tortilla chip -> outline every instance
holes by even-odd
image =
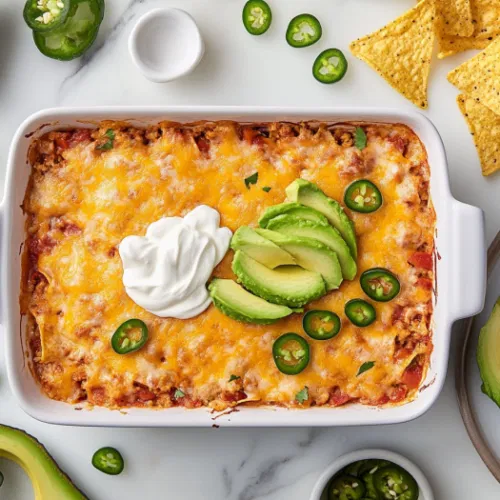
[[[416,105],[424,109],[428,107],[427,90],[435,33],[435,10],[433,0],[423,0],[413,8],[400,17],[379,30],[355,41],[350,45],[351,53],[365,62],[381,75],[391,86]]]
[[[448,74],[448,80],[460,90],[476,100],[496,113],[500,115],[500,37],[488,46],[485,50],[456,68]]]
[[[470,37],[474,32],[474,26],[472,18],[471,0],[440,0],[436,2],[436,8],[440,32],[446,36],[453,36]]]
[[[492,42],[489,40],[476,38],[474,37],[468,37],[448,36],[442,34],[438,36],[438,43],[439,47],[438,58],[443,59],[449,56],[469,50],[483,50]]]
[[[500,117],[488,108],[484,106],[468,96],[462,94],[457,97],[458,105],[467,122],[470,131],[473,137],[474,141],[481,163],[483,176],[487,176],[500,169]]]

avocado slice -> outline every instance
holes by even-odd
[[[357,248],[354,224],[345,213],[340,204],[334,200],[326,196],[322,190],[314,184],[303,179],[297,179],[286,188],[287,197],[290,201],[300,203],[309,207],[313,208],[326,216],[331,225],[337,229],[349,247],[353,257],[357,258]]]
[[[339,260],[336,253],[331,248],[316,240],[311,238],[304,238],[293,236],[289,236],[273,231],[266,229],[258,229],[259,234],[264,237],[275,243],[293,256],[299,266],[310,271],[319,272],[323,277],[328,291],[339,288],[343,278]]]
[[[482,391],[494,401],[500,407],[500,296],[495,304],[491,315],[487,322],[480,332],[477,350],[477,360],[482,381]]]
[[[265,300],[250,293],[234,281],[227,279],[213,279],[209,286],[210,295],[215,306],[219,309],[227,316],[238,321],[259,324],[271,324],[293,313],[289,307],[270,303]]]
[[[326,292],[325,284],[322,276],[318,273],[305,270],[298,266],[281,266],[272,270],[256,261],[238,249],[233,259],[232,268],[238,279],[246,288],[256,295],[270,302],[295,308],[301,307],[311,301],[323,296]]]
[[[291,255],[269,240],[261,236],[248,226],[242,226],[233,235],[230,246],[234,251],[241,250],[255,260],[269,268],[273,269],[281,265],[294,265],[295,261]]]
[[[314,222],[310,220],[306,220],[290,215],[281,215],[271,220],[268,225],[268,229],[290,236],[312,238],[319,241],[333,250],[337,255],[342,271],[343,277],[348,280],[353,280],[357,272],[357,265],[355,260],[351,254],[349,248],[337,229],[329,225],[325,226]]]
[[[271,220],[276,217],[285,214],[295,216],[303,219],[310,220],[323,225],[328,225],[329,223],[327,218],[315,209],[306,206],[299,203],[292,202],[288,202],[268,207],[258,221],[261,228],[267,228],[270,221]]]
[[[21,430],[0,424],[0,456],[4,457],[17,463],[26,471],[32,482],[35,500],[55,499],[74,500],[87,500],[86,496],[74,486],[69,478],[57,465],[42,444],[37,441],[34,437]]]

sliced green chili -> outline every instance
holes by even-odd
[[[24,19],[27,25],[33,30],[37,32],[47,32],[55,29],[64,24],[67,18],[71,8],[75,0],[27,0],[23,12]]]
[[[322,37],[322,28],[318,19],[314,16],[310,14],[302,14],[293,18],[289,23],[286,34],[286,39],[289,45],[296,48],[307,47],[317,42]]]
[[[341,321],[338,315],[330,311],[320,310],[311,310],[306,313],[303,318],[303,327],[305,332],[312,338],[318,340],[325,340],[333,338],[339,333],[341,326]]]
[[[148,329],[145,323],[138,319],[130,319],[119,326],[113,335],[111,340],[111,344],[114,351],[119,354],[127,354],[138,350],[144,346],[148,338]]]
[[[374,473],[373,477],[374,489],[378,492],[381,499],[402,500],[417,500],[419,496],[419,489],[416,481],[405,469],[395,464],[391,464],[381,468]]]
[[[345,192],[344,201],[347,207],[354,211],[362,213],[372,213],[379,209],[383,203],[383,198],[381,192],[375,184],[368,180],[358,180],[349,185]]]
[[[124,467],[124,461],[122,456],[119,451],[114,448],[110,447],[103,447],[95,452],[92,458],[92,465],[100,471],[109,475],[118,475],[123,471]]]
[[[363,500],[366,490],[364,483],[357,477],[346,475],[341,475],[334,478],[331,482],[328,489],[328,496],[329,500]]]
[[[345,313],[349,320],[355,325],[359,327],[364,327],[368,326],[374,322],[376,318],[376,312],[374,307],[369,303],[361,299],[351,299],[345,306]]]
[[[308,365],[310,357],[310,351],[308,342],[302,337],[295,333],[287,333],[278,338],[273,345],[273,357],[277,367],[282,373],[289,375],[295,375],[303,371]]]
[[[243,9],[243,23],[247,31],[253,35],[260,35],[266,32],[270,27],[272,20],[272,12],[269,5],[263,0],[248,0]]]
[[[363,290],[371,299],[381,302],[387,302],[395,298],[400,293],[400,283],[396,276],[387,269],[379,268],[373,268],[366,271],[360,276],[360,283]]]
[[[331,48],[333,49],[328,49],[320,53],[313,65],[313,75],[320,83],[331,84],[340,81],[346,74],[348,67],[348,63],[343,53],[339,49]]]

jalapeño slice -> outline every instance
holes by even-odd
[[[375,488],[381,499],[402,500],[417,500],[419,496],[419,489],[416,481],[405,469],[395,464],[391,464],[376,471],[373,476],[373,480]]]
[[[381,302],[387,302],[395,298],[398,294],[400,290],[400,283],[396,276],[387,269],[379,268],[374,268],[364,272],[360,278],[360,283],[363,290],[371,299]]]
[[[360,500],[365,497],[366,489],[363,481],[356,477],[348,475],[340,475],[332,480],[328,489],[328,500]]]
[[[26,24],[33,30],[39,32],[47,32],[55,29],[64,24],[68,16],[73,0],[27,0],[24,9],[23,14]]]
[[[286,34],[286,39],[289,45],[296,48],[307,47],[317,42],[322,37],[322,28],[318,19],[314,16],[310,14],[302,14],[293,18],[289,23]]]
[[[119,354],[127,354],[139,350],[146,342],[148,338],[148,329],[145,323],[138,319],[130,319],[119,326],[113,335],[111,340],[111,344],[114,351]]]
[[[99,0],[80,0],[73,3],[67,19],[63,24],[56,29],[45,32],[39,32],[35,31],[33,35],[35,43],[41,53],[53,59],[64,60],[71,60],[82,55],[94,42],[98,33],[103,14],[103,3]]]
[[[354,211],[362,213],[371,213],[376,211],[382,206],[383,198],[381,193],[377,186],[370,181],[365,179],[356,181],[349,185],[345,192],[344,201],[347,207]]]
[[[361,299],[353,299],[346,303],[345,308],[345,313],[349,320],[356,326],[360,327],[364,327],[368,326],[374,322],[376,318],[376,312],[374,307],[369,303]]]
[[[295,375],[303,371],[308,365],[310,357],[310,352],[308,342],[302,337],[295,333],[286,333],[277,339],[273,345],[273,357],[277,367],[282,373],[289,375]]]
[[[272,12],[268,4],[263,0],[248,0],[243,9],[243,24],[248,32],[253,35],[260,35],[266,32],[270,27],[272,20]]]
[[[103,447],[95,452],[92,458],[92,464],[95,468],[104,473],[111,475],[118,475],[123,471],[124,467],[124,461],[122,456],[119,451],[114,448],[110,447]]]
[[[312,338],[318,340],[325,340],[333,338],[339,333],[341,326],[341,321],[338,315],[330,311],[322,310],[311,310],[306,313],[303,318],[303,327],[305,332]]]
[[[338,49],[332,48],[333,49],[328,49],[320,53],[313,65],[313,75],[315,79],[322,83],[328,84],[335,83],[341,80],[346,73],[348,66],[347,60],[342,52]]]

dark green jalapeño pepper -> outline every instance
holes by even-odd
[[[348,64],[344,54],[339,49],[331,48],[333,49],[328,49],[320,53],[313,65],[313,75],[315,79],[322,83],[327,84],[335,83],[341,80],[347,72]]]
[[[137,351],[144,346],[148,338],[148,329],[145,323],[138,319],[130,319],[119,326],[113,335],[111,340],[111,344],[114,351],[119,354],[126,354]]]
[[[375,184],[368,180],[358,180],[349,185],[346,190],[344,197],[344,201],[347,207],[354,211],[362,213],[372,213],[379,209],[383,203],[383,198],[381,192]]]
[[[341,322],[339,316],[331,311],[319,310],[311,310],[306,313],[303,318],[303,327],[305,332],[312,338],[316,340],[325,340],[333,338],[339,333],[341,326]]]
[[[102,0],[74,0],[68,16],[65,22],[56,29],[45,32],[34,32],[33,35],[35,43],[39,50],[48,57],[60,60],[70,60],[80,56],[92,45],[97,36],[102,19],[104,5]]]
[[[124,467],[124,461],[122,456],[119,451],[114,448],[110,447],[103,447],[95,452],[92,458],[92,464],[95,468],[104,473],[111,475],[118,475],[123,471]]]
[[[64,24],[67,18],[74,0],[27,0],[24,9],[23,14],[25,22],[33,31],[40,32],[47,32],[55,29]]]
[[[386,269],[380,268],[375,268],[365,271],[360,278],[360,283],[363,290],[371,299],[380,302],[387,302],[395,298],[398,294],[400,290],[400,283],[396,276]]]
[[[395,464],[391,464],[376,471],[373,476],[374,486],[381,499],[394,500],[417,500],[419,496],[419,488],[414,478],[404,469]]]
[[[322,28],[318,19],[314,16],[310,14],[302,14],[293,18],[289,23],[286,34],[286,39],[289,45],[296,48],[307,47],[317,42],[322,37]]]
[[[289,375],[295,375],[303,371],[308,365],[310,357],[310,351],[308,342],[302,337],[295,333],[286,333],[277,339],[273,345],[273,357],[277,367],[282,373]]]
[[[334,478],[330,484],[328,490],[329,500],[360,500],[364,498],[366,491],[365,485],[360,479],[353,476],[345,475],[341,475]]]
[[[243,9],[243,24],[248,32],[253,35],[260,35],[266,32],[270,27],[272,20],[272,12],[268,4],[263,0],[248,0]]]
[[[374,322],[376,318],[376,312],[374,307],[369,303],[361,299],[351,299],[345,306],[345,313],[349,320],[356,326],[360,327],[364,327],[368,326]]]

